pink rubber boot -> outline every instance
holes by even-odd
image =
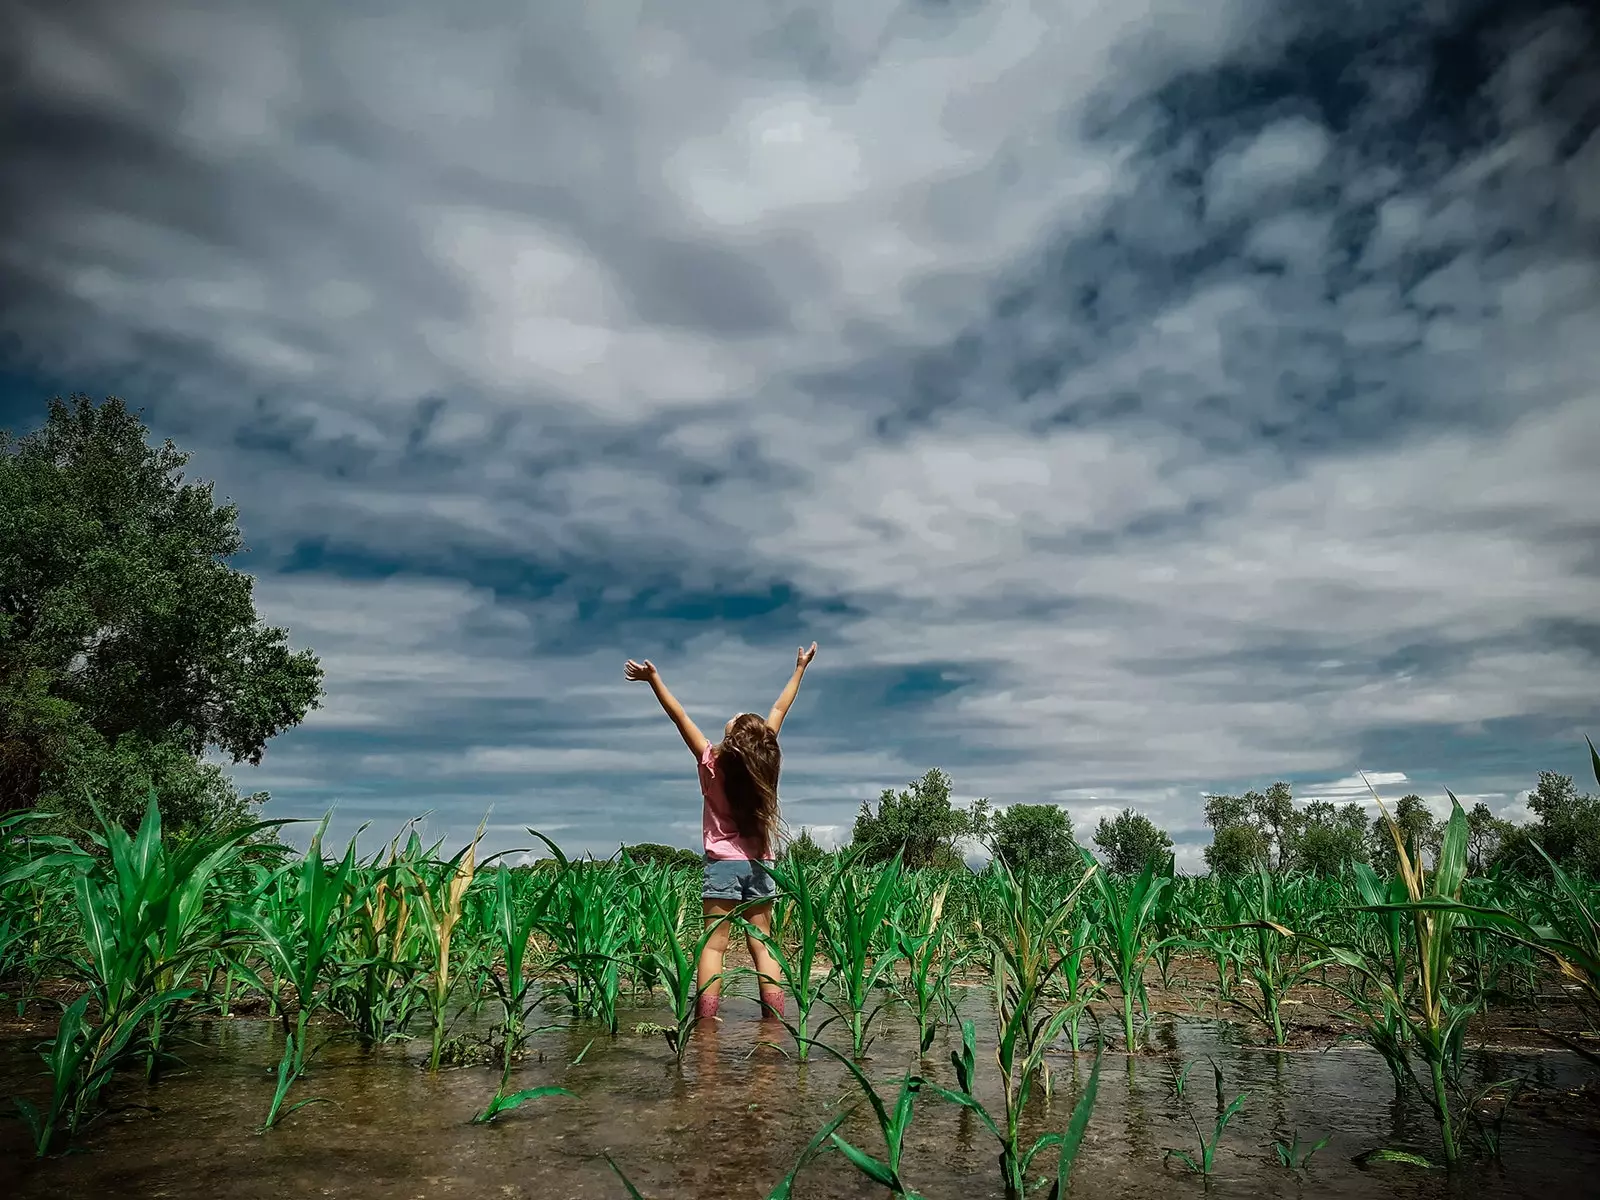
[[[707,992],[700,994],[697,1000],[697,1020],[706,1021],[717,1018],[720,1002],[720,994]]]
[[[773,1017],[782,1018],[785,1013],[785,996],[782,990],[778,988],[770,988],[763,986],[760,990],[760,999],[761,1011],[764,1018]]]

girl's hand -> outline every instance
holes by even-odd
[[[631,681],[651,681],[656,677],[657,671],[653,664],[647,659],[640,663],[630,659],[625,663],[624,670],[625,678]]]
[[[797,670],[803,670],[808,666],[815,656],[817,649],[817,643],[813,642],[809,649],[797,649]]]

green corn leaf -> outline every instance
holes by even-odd
[[[831,1142],[863,1173],[881,1185],[894,1191],[898,1191],[896,1178],[893,1172],[883,1163],[860,1150],[842,1138],[835,1132],[830,1135]]]

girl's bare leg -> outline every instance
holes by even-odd
[[[784,1016],[784,994],[780,983],[781,977],[778,966],[766,944],[747,933],[746,938],[748,949],[758,976],[762,1016]],[[745,919],[764,935],[770,936],[771,903],[765,903],[746,911]]]
[[[721,979],[731,926],[726,916],[737,907],[737,901],[703,900],[704,918],[709,928],[715,922],[714,928],[699,956],[697,967],[697,987],[701,990],[697,1010],[701,1020],[716,1016],[720,1002]]]

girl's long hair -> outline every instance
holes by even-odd
[[[776,734],[759,714],[743,713],[736,717],[721,744],[717,762],[725,793],[741,838],[760,846],[763,858],[776,855],[780,838],[778,784],[781,765],[781,754]]]

